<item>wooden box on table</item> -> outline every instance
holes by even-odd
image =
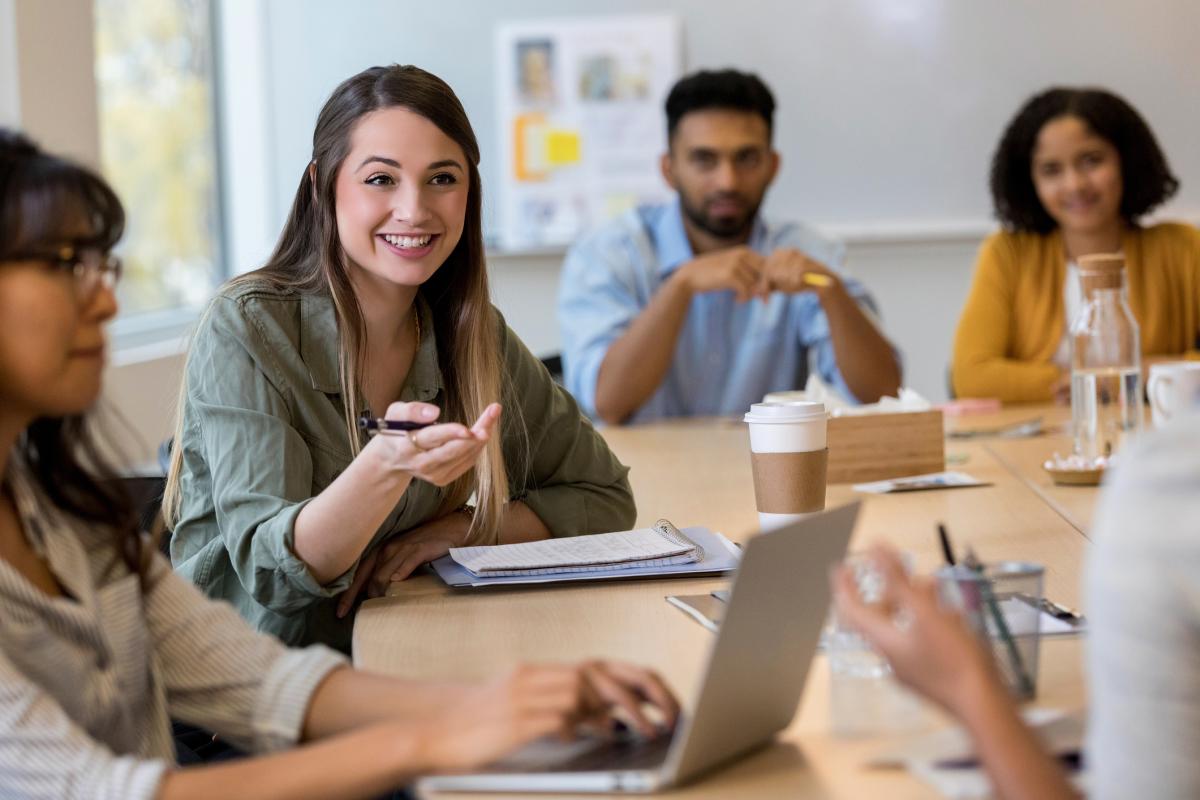
[[[828,454],[827,483],[856,483],[945,471],[943,415],[940,410],[926,411],[843,416],[830,418],[828,422]]]

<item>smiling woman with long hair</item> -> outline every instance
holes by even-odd
[[[94,173],[42,152],[25,138],[0,129],[0,796],[52,800],[83,798],[346,798],[375,796],[421,773],[482,765],[541,735],[612,723],[610,711],[617,706],[647,733],[653,732],[636,698],[648,698],[670,718],[677,712],[674,700],[655,674],[626,665],[599,663],[527,667],[482,686],[408,682],[360,673],[347,667],[344,656],[322,646],[289,651],[274,637],[253,631],[228,605],[210,601],[178,575],[138,532],[130,501],[115,486],[84,417],[99,395],[105,355],[105,325],[117,311],[113,288],[121,266],[109,251],[123,233],[124,211],[110,188]],[[270,751],[313,740],[301,749],[204,767],[176,769],[170,718],[215,731],[246,751]]]
[[[212,596],[230,600],[252,624],[295,645],[317,641],[348,649],[354,601],[364,587],[374,595],[455,545],[514,541],[626,529],[635,518],[626,472],[569,396],[515,336],[490,304],[482,235],[479,148],[463,108],[447,84],[415,66],[370,68],[338,85],[317,117],[311,161],[305,166],[289,217],[267,265],[224,286],[198,328],[188,361],[165,503],[174,565]],[[405,435],[366,436],[357,426],[360,416],[426,425]]]

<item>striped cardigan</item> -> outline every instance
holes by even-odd
[[[14,457],[7,478],[28,540],[50,568],[69,597],[53,598],[42,592],[0,558],[0,797],[137,799],[155,797],[165,770],[172,766],[175,755],[168,716],[218,732],[240,747],[258,752],[286,747],[297,741],[312,692],[328,673],[346,662],[341,655],[322,647],[290,651],[273,638],[256,633],[226,604],[209,601],[156,554],[142,587],[115,552],[110,531],[84,524],[57,511],[33,486]]]

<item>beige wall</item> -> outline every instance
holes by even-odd
[[[18,63],[15,0],[0,0],[0,126],[15,127],[19,125],[20,114],[19,105],[20,101],[17,74]]]
[[[159,444],[174,434],[174,412],[184,360],[182,355],[163,356],[142,360],[130,360],[128,353],[119,353],[110,365],[105,378],[104,404],[107,408],[116,412],[126,424],[113,426],[113,431],[120,434],[122,455],[133,461],[132,466],[140,470],[152,464]]]
[[[91,0],[14,0],[12,22],[16,35],[16,87],[21,127],[47,149],[70,156],[91,166],[99,165],[99,144],[94,70],[93,16]]]

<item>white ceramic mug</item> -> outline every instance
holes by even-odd
[[[1153,422],[1156,427],[1161,427],[1174,416],[1191,407],[1200,406],[1200,362],[1185,362],[1156,363],[1150,367],[1147,394],[1151,405]]]

